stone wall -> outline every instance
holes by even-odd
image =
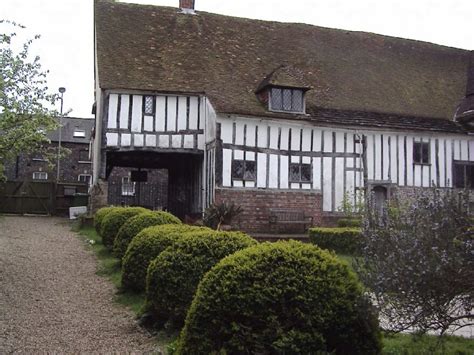
[[[269,220],[271,208],[279,208],[301,210],[305,212],[305,215],[313,217],[313,225],[320,225],[322,212],[322,195],[319,193],[305,191],[250,189],[228,188],[216,188],[215,195],[215,203],[218,204],[224,202],[233,203],[242,208],[243,212],[236,217],[232,222],[233,228],[252,233],[303,233],[303,225],[291,225],[271,224]]]

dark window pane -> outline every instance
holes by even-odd
[[[271,109],[274,110],[283,110],[282,101],[282,89],[272,88],[271,95]]]
[[[416,163],[421,163],[421,143],[419,143],[415,142],[413,148],[413,162]]]
[[[310,182],[311,180],[311,165],[309,164],[302,164],[301,167],[301,182]]]
[[[290,181],[293,182],[300,182],[300,165],[298,164],[290,164]]]
[[[299,112],[303,112],[303,95],[302,90],[293,90],[293,104],[292,111]]]
[[[243,179],[244,177],[244,161],[242,160],[233,160],[232,167],[232,178],[237,179]]]
[[[286,89],[284,89],[283,92],[283,110],[286,111],[292,111],[292,90]]]
[[[154,103],[153,96],[145,96],[145,114],[153,114],[154,112]]]
[[[79,161],[89,161],[89,151],[87,150],[80,150],[79,153]]]
[[[429,143],[422,143],[422,162],[426,164],[430,163],[429,162]]]
[[[255,161],[245,161],[245,167],[244,176],[244,180],[256,180],[256,165]]]
[[[466,174],[467,184],[466,184],[468,188],[474,188],[474,165],[471,165],[466,167]]]
[[[460,188],[464,188],[465,186],[465,169],[467,168],[465,165],[461,164],[455,164],[454,167],[454,187]]]

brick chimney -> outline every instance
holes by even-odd
[[[179,0],[179,6],[183,13],[189,13],[193,14],[194,12],[194,6],[195,0]]]

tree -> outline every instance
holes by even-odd
[[[19,45],[14,41],[18,38],[15,30],[24,26],[5,20],[0,20],[0,26],[9,27],[10,31],[3,30],[0,34],[0,69],[1,73],[0,86],[0,177],[3,177],[5,162],[13,159],[20,154],[27,154],[40,151],[45,149],[45,143],[49,143],[46,133],[59,127],[56,120],[58,112],[53,109],[57,96],[49,93],[46,84],[47,71],[42,71],[39,57],[30,58],[29,51],[30,47],[34,40],[38,39],[39,35],[26,41],[18,50],[14,49]]]
[[[423,333],[431,330],[443,335],[449,330],[453,330],[472,324],[474,319],[474,230],[468,211],[468,193],[434,189],[418,193],[416,197],[404,206],[396,202],[383,211],[383,216],[377,215],[376,209],[368,208],[363,233],[365,247],[364,256],[359,262],[358,270],[361,278],[373,296],[381,314],[381,325],[388,330],[397,332],[407,330]]]

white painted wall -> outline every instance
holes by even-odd
[[[365,135],[367,144],[367,171],[369,182],[374,183],[394,184],[402,186],[428,187],[433,186],[448,187],[452,186],[452,160],[474,161],[474,138],[462,135],[435,133],[409,133],[375,130],[340,129],[314,126],[307,122],[294,122],[290,121],[218,115],[217,122],[221,124],[221,137],[224,146],[223,155],[223,187],[242,187],[253,186],[266,189],[309,189],[323,191],[323,211],[338,211],[345,195],[354,197],[356,189],[363,187],[363,164],[360,154],[362,150],[361,136]],[[243,182],[232,178],[232,159],[243,159],[247,150],[257,154],[256,164],[257,170],[256,180]],[[289,161],[296,161],[300,158],[312,164],[312,181],[308,184],[289,183]],[[413,164],[413,142],[425,142],[430,144],[430,164]],[[436,146],[439,152],[436,156]]]

